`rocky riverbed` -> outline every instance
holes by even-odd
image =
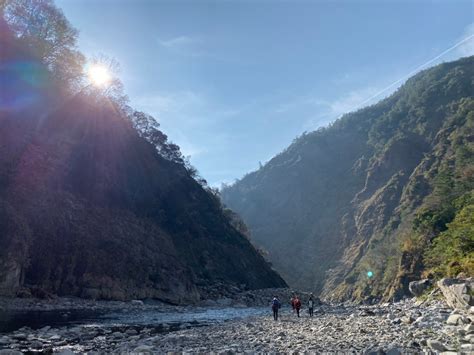
[[[280,320],[275,322],[272,318],[269,308],[251,308],[257,315],[245,314],[232,320],[203,323],[192,321],[183,323],[151,325],[137,324],[92,323],[54,327],[45,326],[39,329],[22,328],[12,332],[0,334],[0,354],[15,351],[21,352],[68,353],[97,352],[101,353],[120,352],[146,353],[183,352],[299,352],[303,351],[320,352],[325,351],[397,354],[411,352],[453,352],[472,353],[474,349],[474,310],[453,311],[441,300],[432,300],[421,304],[412,298],[401,302],[368,306],[342,305],[320,305],[311,319],[304,310],[300,319],[287,308],[282,308]],[[182,308],[176,312],[190,312],[192,308]],[[132,307],[148,307],[135,302]],[[246,310],[242,307],[235,312]],[[161,311],[156,305],[156,311]]]

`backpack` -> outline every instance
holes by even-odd
[[[280,301],[279,303],[278,299],[274,299],[273,301],[272,299],[272,308],[280,308]]]

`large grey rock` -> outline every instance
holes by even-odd
[[[22,355],[24,354],[20,351],[9,349],[2,349],[4,350],[0,350],[0,355]]]
[[[466,352],[472,354],[474,351],[474,345],[472,344],[463,344],[460,346],[460,350],[463,352]]]
[[[41,349],[43,346],[42,342],[38,341],[39,340],[35,340],[30,343],[31,348],[36,349]]]
[[[410,324],[414,322],[416,320],[413,317],[409,316],[403,316],[401,319],[402,322],[406,324]]]
[[[423,294],[428,288],[432,286],[432,281],[429,279],[421,279],[423,280],[413,281],[409,283],[409,289],[411,293],[415,296],[419,296]]]
[[[207,299],[208,300],[203,300],[201,303],[202,306],[210,307],[214,307],[218,306],[218,304],[215,300]]]
[[[447,350],[447,348],[440,342],[436,340],[429,339],[427,342],[428,347],[433,350],[438,352],[442,352]]]
[[[137,347],[136,347],[133,352],[135,353],[144,354],[152,354],[153,352],[153,347],[151,346],[145,345],[141,345]]]
[[[468,309],[472,306],[474,306],[474,301],[471,295],[474,289],[474,280],[471,278],[463,280],[464,279],[452,279],[447,278],[440,280],[437,284],[442,292],[445,299],[448,305],[453,308]]]
[[[24,333],[16,333],[11,337],[18,340],[23,340],[27,339],[27,335]]]
[[[225,298],[221,298],[217,300],[217,304],[220,306],[230,306],[232,303],[232,299],[224,297]]]
[[[71,350],[66,348],[67,349],[63,349],[59,352],[58,352],[54,354],[61,355],[75,355],[76,353]]]
[[[462,316],[457,314],[453,314],[449,316],[446,322],[449,325],[454,325],[463,324],[464,322],[462,320]]]

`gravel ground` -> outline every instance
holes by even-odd
[[[34,351],[69,354],[73,352],[125,353],[210,352],[224,353],[297,352],[330,352],[385,353],[389,354],[431,352],[438,353],[450,351],[466,353],[474,353],[474,320],[473,311],[453,311],[440,301],[432,301],[420,306],[412,299],[397,303],[371,306],[320,306],[312,319],[303,309],[301,318],[297,318],[289,309],[282,308],[280,321],[274,321],[269,308],[268,315],[245,318],[203,327],[189,323],[182,324],[176,329],[171,329],[165,324],[158,327],[149,327],[117,326],[113,327],[85,325],[81,326],[54,328],[46,327],[38,330],[22,329],[8,334],[0,335],[0,348],[25,352]]]

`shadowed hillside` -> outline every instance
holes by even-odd
[[[171,159],[162,152],[179,149],[170,144],[160,150],[135,129],[136,123],[120,101],[99,91],[86,87],[81,90],[65,85],[54,65],[61,64],[54,58],[52,66],[39,51],[49,43],[25,36],[16,35],[5,22],[0,21],[0,75],[2,79],[0,120],[0,295],[10,295],[42,292],[95,298],[122,299],[151,297],[176,303],[192,302],[207,296],[210,289],[282,287],[286,284],[224,214],[219,199],[193,179],[193,172],[179,159]],[[164,143],[166,136],[155,128],[154,132]],[[53,8],[47,8],[59,17]]]
[[[222,191],[223,202],[242,216],[249,227],[256,245],[267,249],[276,268],[295,287],[322,292],[324,296],[336,299],[379,297],[398,297],[408,292],[408,282],[423,275],[454,275],[459,272],[474,274],[474,244],[473,221],[466,217],[473,205],[474,169],[474,120],[473,81],[474,57],[440,65],[417,74],[395,93],[377,104],[346,115],[328,127],[300,136],[289,147],[258,170],[247,175]]]

